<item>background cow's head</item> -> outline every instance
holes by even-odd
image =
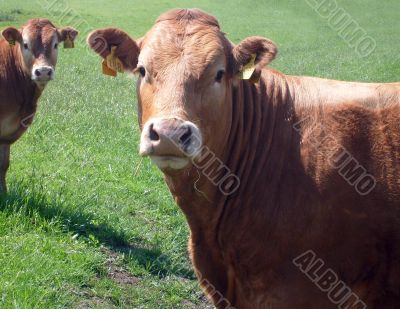
[[[154,25],[144,37],[136,41],[123,31],[113,28],[99,29],[89,35],[88,44],[104,58],[109,57],[111,48],[116,46],[115,55],[122,63],[126,71],[135,72],[139,75],[137,87],[139,109],[139,121],[142,132],[140,150],[141,155],[150,157],[163,171],[180,170],[186,167],[203,146],[207,146],[218,155],[228,137],[232,110],[230,99],[239,74],[248,63],[253,59],[255,68],[252,78],[259,76],[262,68],[275,58],[277,49],[274,43],[262,37],[249,37],[235,47],[220,30],[219,24],[215,18],[197,9],[189,10],[171,10],[160,16]]]
[[[73,41],[79,33],[71,27],[61,28],[57,28],[47,19],[31,19],[19,30],[13,27],[8,27],[2,31],[3,37],[12,45],[19,45],[21,52],[24,69],[31,77],[34,82],[41,88],[45,86],[49,80],[54,78],[55,68],[57,61],[59,43],[66,40]]]

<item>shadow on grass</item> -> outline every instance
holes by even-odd
[[[161,278],[172,274],[187,279],[194,279],[193,271],[186,267],[180,267],[181,264],[173,263],[169,257],[162,253],[162,251],[156,248],[144,248],[146,246],[134,245],[129,241],[129,237],[122,229],[118,229],[103,220],[83,211],[87,203],[83,202],[81,207],[74,209],[67,208],[64,203],[50,200],[47,196],[37,189],[19,184],[15,184],[7,194],[0,195],[0,211],[7,213],[18,213],[28,217],[32,217],[37,215],[44,220],[49,221],[56,221],[60,226],[63,232],[78,234],[80,238],[96,246],[102,245],[106,247],[111,251],[115,253],[123,254],[126,261],[134,261],[139,265],[146,269],[148,272]]]

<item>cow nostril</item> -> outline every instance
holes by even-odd
[[[37,68],[34,72],[36,76],[41,76],[41,73]]]
[[[150,139],[152,141],[158,141],[160,139],[158,134],[157,133],[154,129],[153,125],[152,123],[149,127]]]
[[[192,132],[190,127],[187,127],[186,131],[179,139],[181,144],[185,145],[189,143],[190,143],[190,139],[191,139]]]
[[[53,72],[54,71],[50,70],[49,69],[48,76],[52,76]]]

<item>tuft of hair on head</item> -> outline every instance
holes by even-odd
[[[207,25],[215,27],[220,28],[219,24],[216,18],[199,9],[173,9],[162,14],[157,18],[156,23],[167,21],[174,21],[190,23],[191,22],[198,22]]]

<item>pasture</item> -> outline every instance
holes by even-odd
[[[0,308],[205,308],[209,306],[199,290],[187,254],[188,228],[184,217],[174,202],[163,180],[162,174],[146,159],[141,159],[138,154],[139,132],[136,115],[135,78],[123,74],[114,79],[101,74],[100,60],[84,43],[89,30],[110,26],[120,27],[137,39],[151,27],[159,14],[173,7],[198,7],[216,16],[230,40],[236,43],[248,36],[259,35],[272,39],[279,46],[279,55],[271,66],[287,74],[317,76],[335,79],[365,81],[388,82],[400,80],[400,2],[396,0],[377,1],[373,0],[336,1],[339,8],[343,8],[376,44],[376,48],[363,58],[333,27],[329,20],[309,6],[321,0],[208,1],[141,1],[117,0],[113,1],[43,0],[0,0],[0,30],[6,26],[20,26],[28,19],[38,17],[50,18],[57,26],[73,26],[81,32],[75,44],[75,49],[60,49],[56,79],[49,84],[39,102],[38,112],[31,128],[11,149],[11,165],[8,175],[9,194],[0,198]]]

